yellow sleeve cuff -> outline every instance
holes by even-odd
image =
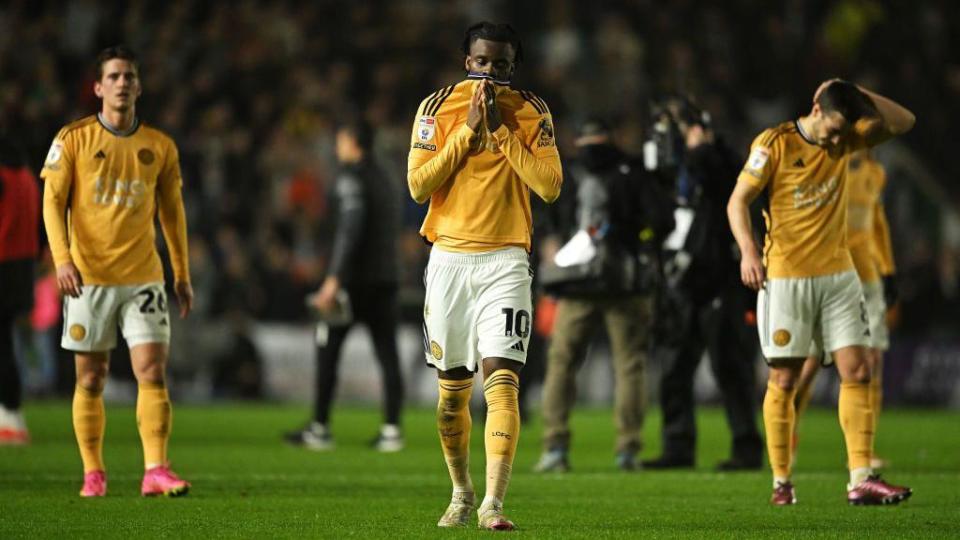
[[[498,129],[491,133],[494,139],[499,145],[504,143],[507,139],[511,133],[505,124],[502,123]]]

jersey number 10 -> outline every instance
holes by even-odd
[[[512,308],[504,308],[500,311],[505,315],[505,336],[514,336],[514,331],[518,337],[525,338],[529,335],[531,322],[530,314],[525,310],[518,310],[516,311]]]

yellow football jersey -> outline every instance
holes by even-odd
[[[832,274],[854,269],[847,242],[847,211],[848,197],[845,176],[852,146],[837,157],[831,157],[828,152],[802,133],[797,121],[790,121],[764,131],[753,142],[749,158],[738,179],[758,188],[767,190],[769,205],[764,211],[767,229],[764,245],[764,264],[770,278],[801,278]]]
[[[871,237],[872,250],[878,270],[881,276],[886,276],[894,274],[896,270],[893,254],[892,240],[890,235],[889,226],[882,197],[881,195],[877,200],[874,215],[874,225]],[[886,184],[886,173],[881,164],[877,163],[880,182],[879,190],[882,192]]]
[[[866,283],[878,281],[881,276],[877,262],[876,245],[874,237],[876,233],[876,215],[885,181],[885,172],[880,164],[866,155],[855,155],[849,161],[847,178],[849,195],[848,214],[848,244],[855,267],[862,282]]]
[[[54,139],[41,174],[45,181],[43,212],[45,224],[55,264],[59,265],[72,261],[77,267],[85,284],[126,285],[163,281],[162,266],[156,249],[154,217],[159,216],[170,253],[176,281],[189,281],[186,224],[181,193],[182,182],[177,147],[169,137],[155,128],[137,123],[126,133],[119,133],[102,123],[98,114],[66,125]]]
[[[470,100],[479,81],[469,79],[433,93],[421,103],[414,122],[408,164],[408,183],[412,196],[421,203],[429,196],[430,206],[420,232],[428,241],[451,251],[485,251],[507,246],[520,246],[530,250],[532,223],[529,195],[530,188],[549,203],[557,198],[563,180],[551,115],[545,103],[532,93],[514,90],[505,86],[497,86],[497,102],[503,124],[492,134],[483,125],[476,135],[466,124]]]

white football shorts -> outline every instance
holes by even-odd
[[[117,343],[117,332],[118,326],[129,347],[147,343],[170,343],[170,325],[166,293],[162,282],[137,285],[112,286],[104,285],[83,285],[80,298],[64,297],[64,326],[61,344],[64,349],[80,352],[96,352],[113,350]]]
[[[884,297],[883,282],[879,280],[862,284],[871,339],[871,347],[886,351],[889,347],[889,334],[886,322],[886,314],[887,308]]]
[[[532,272],[526,251],[518,246],[482,253],[453,253],[434,246],[425,272],[424,341],[426,363],[443,371],[464,367],[475,372],[483,358],[500,357],[525,363],[531,333],[533,329],[533,310],[531,294]]]
[[[804,358],[819,351],[832,352],[848,346],[871,346],[871,338],[862,288],[856,272],[852,271],[808,278],[769,278],[758,296],[758,329],[762,351],[767,360],[782,358]],[[832,362],[831,355],[826,355],[825,363]]]

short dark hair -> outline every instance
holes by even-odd
[[[110,60],[115,59],[121,59],[132,63],[139,73],[139,60],[135,52],[130,48],[124,45],[116,45],[104,49],[99,52],[96,58],[96,62],[95,66],[96,70],[97,80],[101,79],[103,75],[103,65]]]
[[[359,147],[366,152],[370,152],[372,150],[375,137],[375,131],[370,123],[360,117],[349,117],[340,120],[337,125],[337,129],[344,131],[350,134],[356,142]]]
[[[482,21],[469,26],[465,32],[462,44],[462,52],[466,55],[470,56],[470,49],[473,43],[479,39],[502,43],[506,43],[510,44],[515,52],[514,63],[519,64],[523,61],[523,52],[522,43],[517,33],[509,24],[503,23],[493,23],[486,21]]]
[[[864,117],[873,116],[877,114],[875,106],[870,99],[853,84],[843,80],[833,82],[820,93],[817,102],[824,112],[838,112],[848,122],[852,124]]]

